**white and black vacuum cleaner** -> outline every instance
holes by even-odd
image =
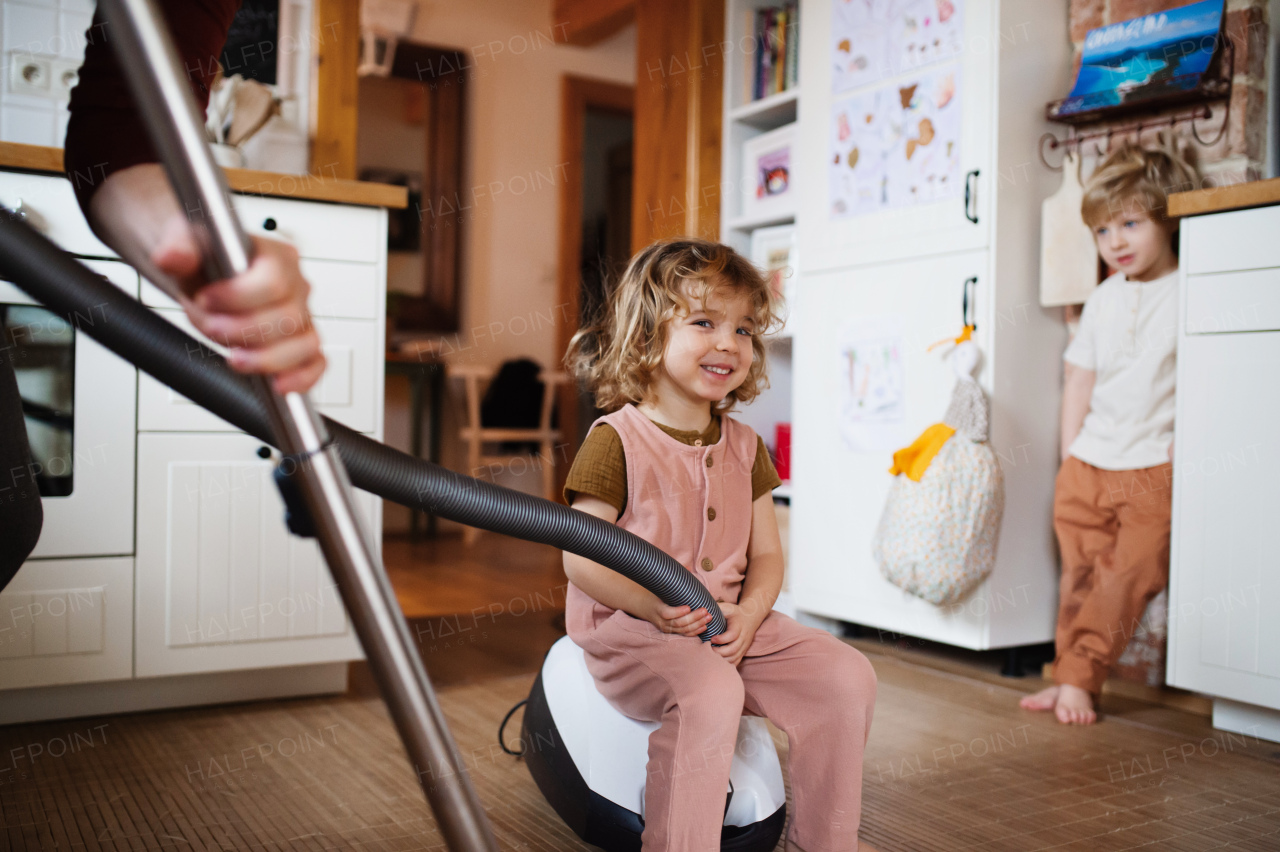
[[[522,755],[538,787],[567,825],[584,841],[611,852],[638,852],[641,848],[648,739],[659,724],[636,721],[619,712],[599,693],[585,664],[584,652],[566,636],[557,641],[549,652],[527,700],[522,727]],[[746,716],[741,719],[727,792],[720,849],[738,852],[767,852],[775,847],[785,826],[786,812],[784,784],[776,749],[763,718]]]
[[[417,510],[579,554],[631,578],[670,605],[705,609],[712,615],[704,640],[724,632],[725,618],[704,585],[683,566],[651,544],[609,523],[558,504],[457,474],[388,447],[317,414],[303,395],[276,396],[264,380],[238,374],[218,355],[75,260],[25,223],[21,214],[0,208],[0,278],[10,281],[108,349],[241,430],[283,450],[293,464],[276,472],[294,533],[318,538],[380,687],[449,848],[469,852],[497,852],[497,843],[452,739],[385,572],[350,502],[349,484]],[[531,742],[530,767],[544,794],[582,837],[611,849],[639,849],[647,729],[619,714],[596,692],[579,651],[565,640],[552,653],[535,686],[525,727]],[[175,189],[207,245],[206,260],[211,278],[229,277],[248,266],[252,249],[230,205],[224,176],[213,164],[194,103],[160,15],[149,0],[100,0],[118,57]],[[772,744],[759,720],[746,720],[739,738],[732,793],[728,798],[724,849],[767,849],[777,841],[785,815],[781,776]],[[539,749],[549,739],[566,744],[564,749]]]

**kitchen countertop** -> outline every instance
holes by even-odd
[[[1268,180],[1258,181],[1173,194],[1169,196],[1169,214],[1175,216],[1199,215],[1247,208],[1280,204],[1280,177]]]
[[[406,208],[408,203],[406,187],[314,175],[288,175],[263,171],[232,168],[225,170],[230,188],[237,193],[390,208]],[[63,149],[6,142],[0,142],[0,169],[16,169],[57,174],[63,174]]]

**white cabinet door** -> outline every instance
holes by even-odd
[[[132,677],[133,607],[133,557],[65,560],[29,560],[0,595],[0,690],[18,688],[125,679]]]
[[[1168,674],[1169,684],[1280,710],[1280,617],[1280,500],[1280,443],[1274,426],[1280,416],[1280,387],[1268,377],[1272,365],[1280,363],[1280,333],[1186,334],[1180,338],[1170,599]],[[1202,317],[1187,316],[1188,326],[1207,327]]]
[[[823,0],[805,3],[801,17],[801,75],[805,94],[799,106],[798,162],[807,164],[800,190],[799,261],[804,272],[984,247],[989,245],[994,181],[993,168],[997,37],[995,0],[966,0],[955,5],[963,16],[963,48],[955,57],[913,69],[891,63],[896,73],[875,82],[836,93],[834,57],[844,55],[834,42],[833,15],[852,4]],[[936,194],[943,200],[901,205],[862,215],[839,214],[835,208],[839,197],[833,186],[860,171],[886,177],[889,183],[859,179],[859,185],[879,193],[910,198],[910,170],[937,151],[929,146],[945,144],[943,127],[933,127],[946,110],[959,110],[959,168],[947,176],[949,187]],[[933,98],[948,76],[955,85],[951,100],[927,125],[903,126],[888,118],[898,99]],[[885,135],[850,150],[870,113],[876,113]],[[899,140],[893,159],[883,162],[869,148],[891,138]],[[966,210],[966,183],[973,194]],[[880,90],[880,108],[871,98]],[[1031,109],[1028,104],[1015,104],[1014,109]],[[905,159],[908,144],[912,152],[910,160]]]
[[[796,309],[792,450],[791,589],[799,609],[858,623],[975,648],[985,643],[986,611],[962,607],[949,613],[904,592],[883,579],[871,553],[872,540],[892,478],[888,472],[894,451],[911,443],[928,425],[941,421],[955,381],[954,371],[938,351],[926,351],[931,343],[960,333],[963,280],[977,275],[979,304],[983,302],[989,254],[981,250],[937,259],[808,275]],[[851,381],[861,394],[866,377],[856,365],[851,380],[848,323],[859,320],[881,326],[865,328],[859,336],[882,339],[888,357],[900,357],[902,382],[890,377],[885,388],[889,395],[901,391],[905,416],[896,422],[871,413],[857,432],[848,431],[846,405]],[[991,323],[979,320],[977,339],[985,349]],[[867,390],[863,399],[878,405],[875,394]],[[979,375],[985,386],[991,380],[989,373]],[[869,348],[854,354],[853,361],[867,354]]]
[[[261,442],[245,435],[145,434],[139,435],[136,659],[138,677],[353,660],[361,655],[332,578],[314,540],[291,536],[283,522],[283,504],[272,478],[273,461],[260,456],[266,452]],[[380,529],[380,500],[357,491],[357,503],[368,530]]]

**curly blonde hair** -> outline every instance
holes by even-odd
[[[698,238],[676,238],[656,242],[636,254],[615,286],[609,291],[599,316],[588,321],[572,338],[565,359],[566,367],[592,390],[599,408],[609,411],[648,400],[668,342],[671,319],[690,314],[695,307],[686,296],[686,286],[692,286],[695,299],[704,305],[708,296],[716,291],[749,297],[755,325],[752,335],[753,360],[744,382],[712,407],[713,414],[724,414],[754,399],[767,385],[765,337],[781,326],[778,300],[761,271],[728,246]]]
[[[1101,162],[1087,181],[1081,210],[1084,221],[1090,228],[1096,228],[1119,214],[1144,213],[1155,221],[1169,221],[1167,206],[1169,194],[1198,188],[1198,174],[1194,166],[1166,146],[1157,150],[1147,149],[1126,142],[1114,150]]]

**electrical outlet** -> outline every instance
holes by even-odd
[[[81,64],[79,60],[56,59],[51,62],[51,90],[52,96],[60,100],[69,100],[71,90],[78,81],[78,72]]]
[[[52,60],[48,57],[38,56],[26,52],[16,51],[10,54],[9,71],[9,91],[16,94],[29,95],[48,98],[54,96],[51,90],[52,76]]]

